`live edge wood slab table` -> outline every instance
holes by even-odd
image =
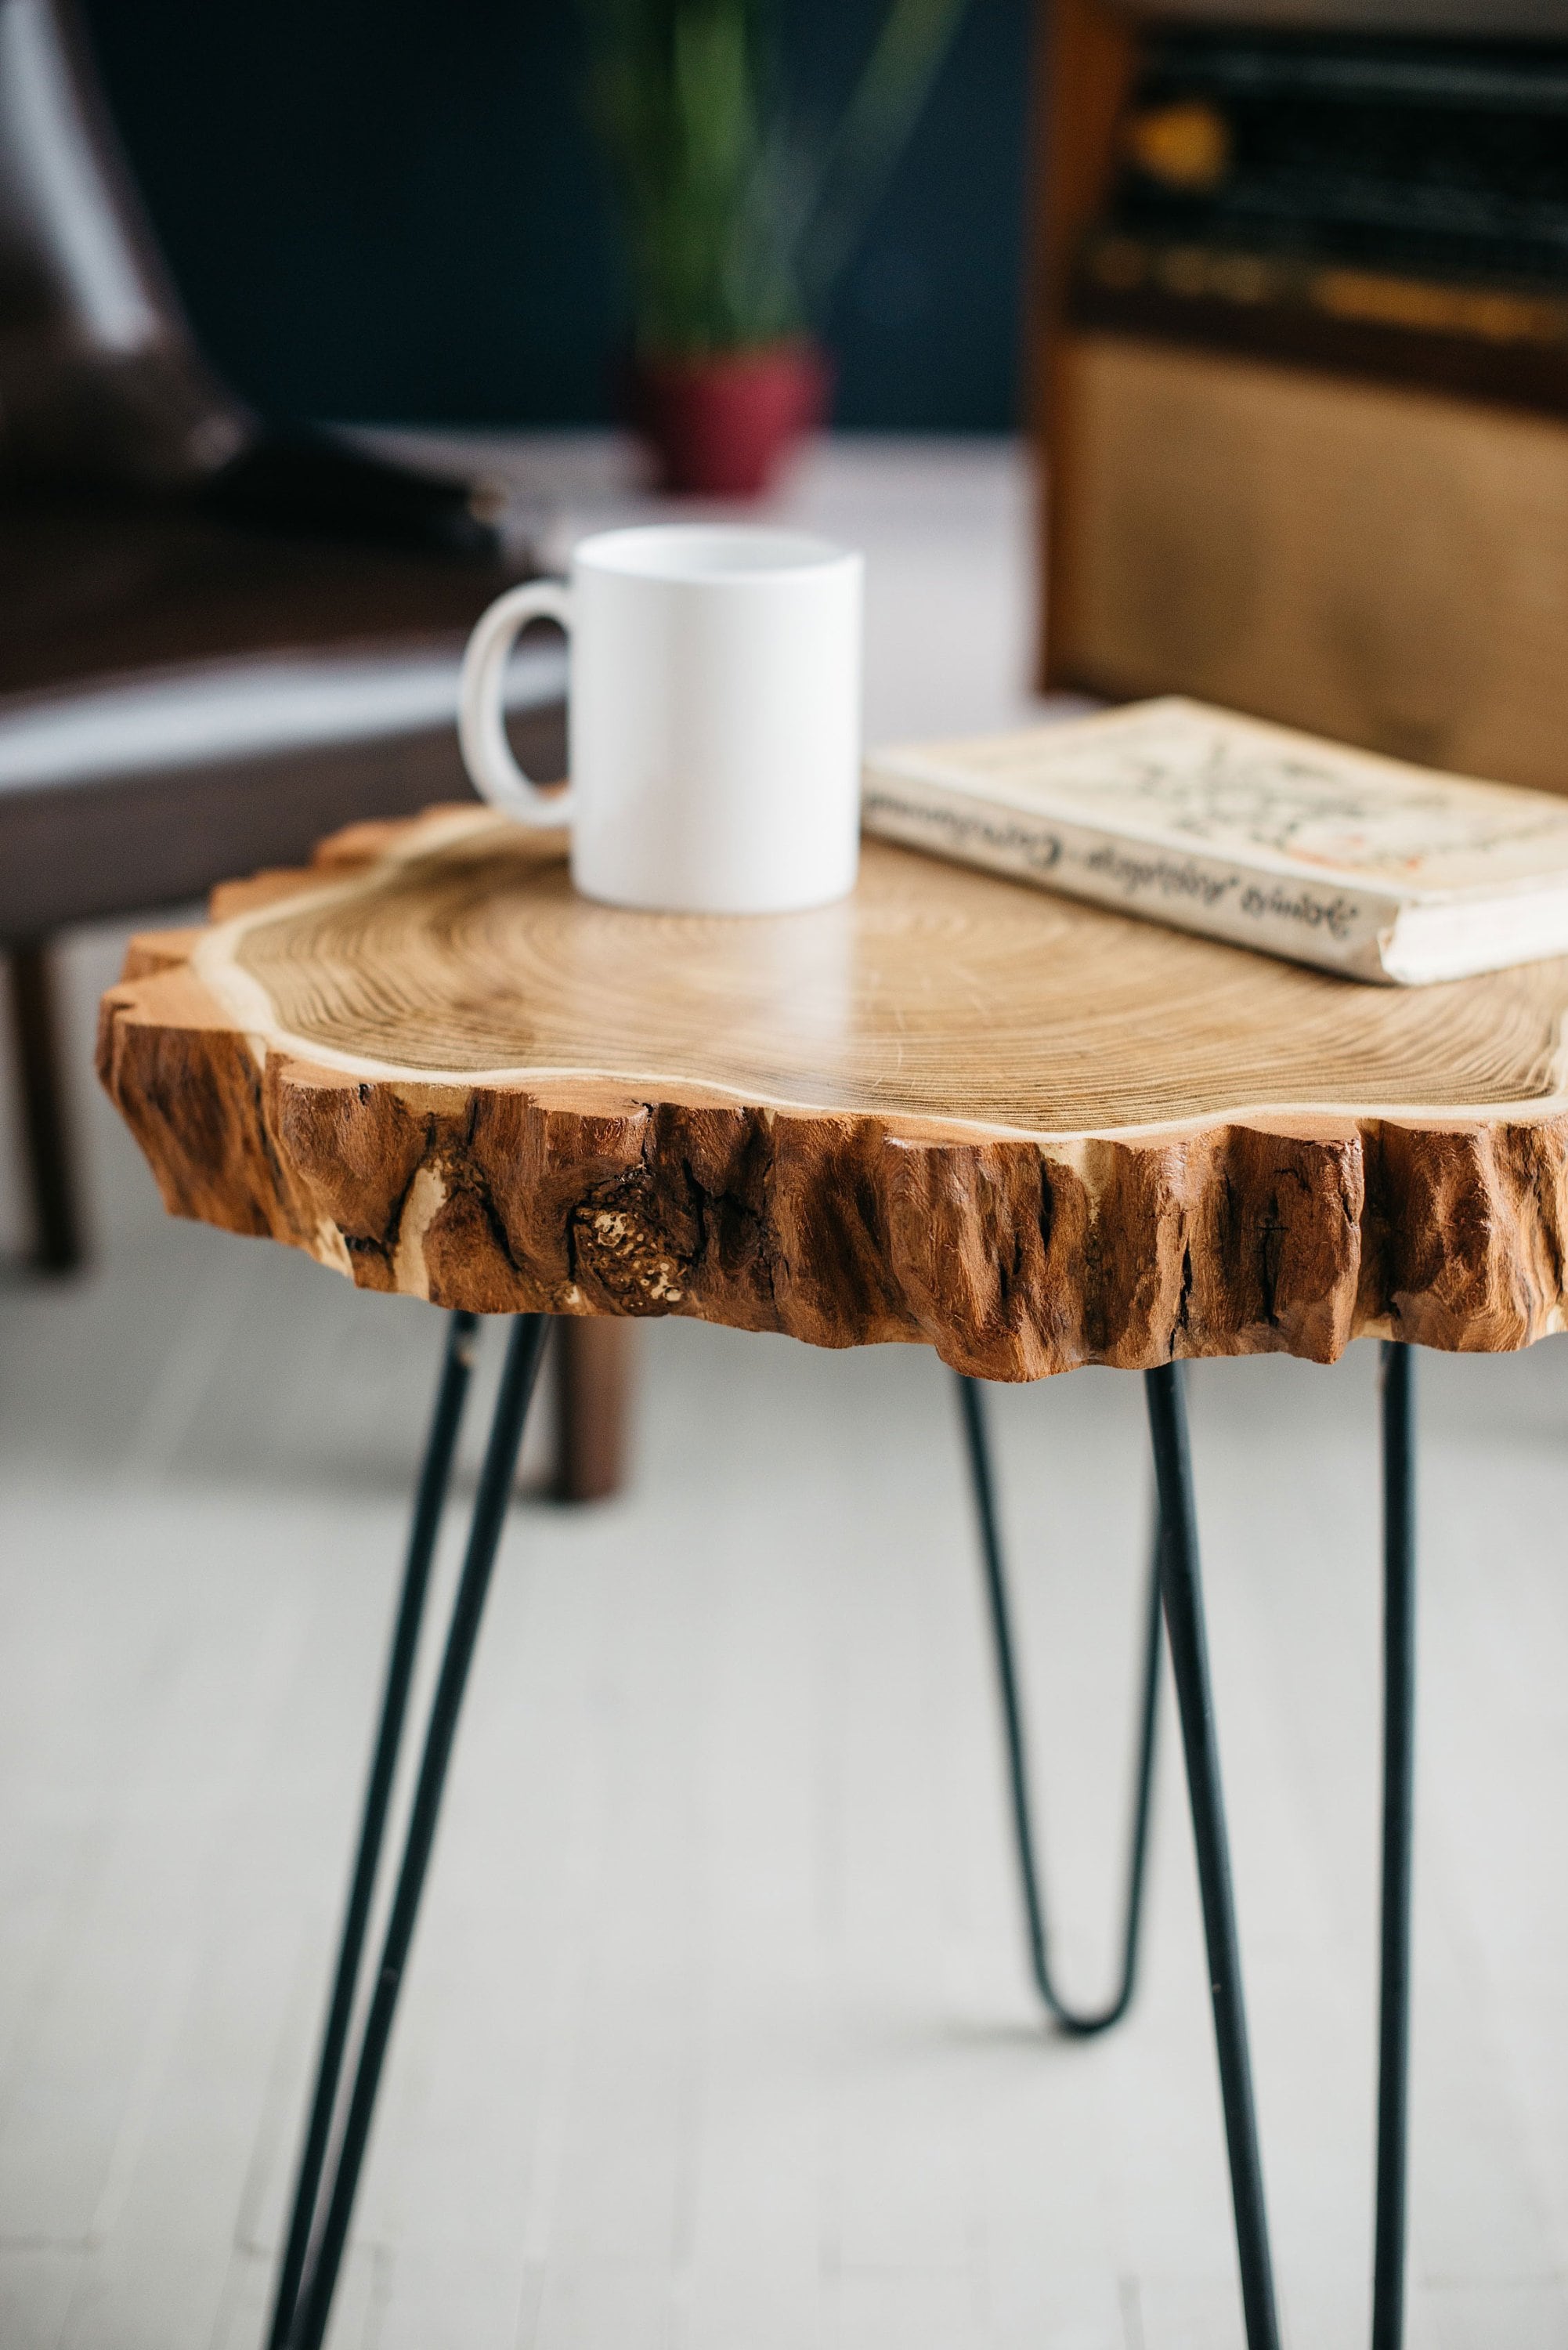
[[[732,920],[626,913],[575,896],[559,840],[466,808],[334,836],[307,871],[265,875],[218,890],[205,928],[139,938],[103,1006],[99,1066],[177,1213],[298,1246],[364,1286],[425,1298],[452,1313],[270,2340],[274,2350],[317,2350],[325,2331],[481,1611],[549,1316],[680,1315],[833,1346],[927,1342],[959,1373],[1009,1747],[1015,1829],[1033,1971],[1046,2006],[1068,2031],[1105,2030],[1126,2011],[1136,1972],[1161,1617],[1178,1691],[1203,1903],[1249,2345],[1278,2342],[1210,1679],[1179,1364],[1184,1357],[1281,1351],[1328,1362],[1363,1333],[1385,1340],[1385,1811],[1375,2344],[1390,2350],[1402,2332],[1414,1675],[1412,1346],[1506,1350],[1563,1327],[1568,1306],[1568,1093],[1560,1045],[1568,961],[1417,992],[1360,987],[870,842],[854,898],[809,915]],[[980,1381],[1029,1379],[1092,1361],[1145,1372],[1158,1503],[1121,1986],[1105,2010],[1076,2013],[1057,1996],[1044,1933]],[[421,1612],[480,1314],[515,1316],[380,1960],[348,2094],[341,2095],[348,2033]]]

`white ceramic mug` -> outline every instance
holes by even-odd
[[[680,524],[619,530],[587,538],[573,550],[570,583],[532,582],[504,594],[481,619],[469,643],[462,680],[459,735],[469,776],[485,799],[528,826],[570,825],[572,879],[586,895],[619,905],[673,911],[771,914],[822,904],[847,894],[856,879],[859,830],[861,557],[813,536],[766,528]],[[541,614],[571,632],[568,790],[543,793],[518,768],[505,738],[501,697],[506,660],[520,628]]]

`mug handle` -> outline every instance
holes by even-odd
[[[503,705],[504,674],[516,636],[530,619],[550,617],[569,631],[571,624],[571,590],[566,582],[543,580],[525,583],[504,594],[483,613],[472,633],[463,660],[459,695],[459,739],[464,764],[474,787],[486,801],[528,827],[553,828],[571,821],[573,792],[547,793],[523,772],[512,754],[504,730]]]

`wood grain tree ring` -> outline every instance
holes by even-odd
[[[1175,1356],[1282,1350],[1329,1361],[1358,1333],[1381,1332],[1446,1348],[1511,1349],[1564,1325],[1568,1116],[1560,1038],[1568,961],[1422,990],[1366,989],[869,841],[856,897],[812,914],[730,920],[621,912],[574,895],[556,837],[528,837],[481,809],[336,835],[311,869],[219,890],[207,928],[140,938],[103,1007],[99,1066],[177,1213],[296,1244],[365,1285],[485,1311],[689,1315],[832,1346],[919,1339],[967,1372],[1021,1380],[1089,1362],[1143,1367]]]

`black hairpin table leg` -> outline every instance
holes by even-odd
[[[323,2222],[316,2232],[320,2184],[429,1575],[472,1360],[473,1317],[455,1315],[419,1493],[341,1944],[269,2339],[269,2350],[322,2350],[431,1850],[452,1742],[548,1325],[544,1316],[519,1317],[513,1329],[420,1769],[403,1856]],[[1172,1363],[1145,1375],[1159,1500],[1155,1588],[1163,1605],[1181,1722],[1199,1868],[1249,2350],[1279,2350],[1278,2328],[1215,1729],[1180,1366]],[[1414,1460],[1412,1364],[1406,1347],[1384,1347],[1385,1641],[1385,1771],[1381,2023],[1373,2350],[1399,2350],[1404,2301],[1414,1710]],[[1120,1986],[1106,2008],[1085,2013],[1068,2008],[1054,1989],[1030,1814],[1023,1723],[982,1397],[974,1382],[960,1380],[1009,1747],[1013,1816],[1037,1986],[1065,2030],[1085,2035],[1110,2027],[1127,2010],[1135,1980],[1146,1863],[1158,1691],[1159,1609],[1152,1607],[1145,1648],[1142,1713]]]
[[[1389,1341],[1382,1348],[1385,1619],[1384,1627],[1384,1762],[1379,2068],[1372,2350],[1398,2350],[1403,2338],[1407,2230],[1407,2175],[1415,1733],[1415,1456],[1413,1349]]]
[[[267,2350],[286,2350],[306,2255],[344,2055],[431,1573],[473,1360],[477,1317],[458,1312],[452,1315],[436,1403],[416,1498],[406,1565],[387,1667],[381,1711],[365,1794],[358,1850],[345,1911],[335,1976],[322,2037],[316,2084],[297,2172],[291,2220],[277,2278]]]
[[[1174,1363],[1145,1375],[1166,1537],[1160,1553],[1166,1617],[1181,1716],[1202,1898],[1249,2350],[1277,2350],[1278,2331],[1206,1644],[1189,1458],[1179,1367]],[[1415,1711],[1415,1455],[1413,1356],[1408,1346],[1390,1342],[1382,1350],[1385,1627],[1383,1828],[1378,2108],[1372,2350],[1399,2350],[1403,2339],[1407,2245],[1407,2179]]]
[[[1196,1848],[1230,2167],[1248,2350],[1279,2350],[1279,2334],[1210,1672],[1181,1368],[1175,1361],[1145,1374],[1163,1535],[1158,1553],[1166,1623],[1180,1717]]]
[[[1157,1560],[1151,1564],[1142,1668],[1138,1742],[1126,1889],[1120,1979],[1110,1999],[1099,2009],[1079,2010],[1066,2002],[1056,1987],[1051,1964],[1044,1891],[1035,1853],[1022,1700],[1015,1663],[993,1470],[981,1381],[957,1376],[985,1573],[996,1667],[1007,1742],[1012,1813],[1033,1977],[1042,2002],[1065,2033],[1083,2038],[1113,2028],[1128,2011],[1136,1985],[1146,1877],[1158,1712],[1161,1599]]]
[[[357,1966],[350,1971],[333,2068],[324,2049],[286,2262],[298,2231],[306,2247],[291,2310],[286,2307],[281,2272],[273,2341],[292,2350],[319,2350],[328,2321],[390,2033],[433,1842],[440,1804],[487,1589],[506,1514],[529,1404],[548,1329],[547,1317],[531,1315],[514,1321],[415,1789],[400,1866],[320,2230],[315,2227],[325,2151]],[[415,1544],[430,1504],[429,1542],[432,1546],[462,1399],[444,1376],[416,1517]],[[407,1689],[405,1682],[389,1745],[393,1762]],[[454,1329],[449,1373],[465,1335]],[[388,1726],[386,1707],[376,1757],[379,1763]],[[311,2153],[319,2108],[321,2145]],[[383,1790],[376,1843],[386,1814]],[[362,1946],[365,1919],[359,1918],[357,1939]],[[402,1632],[406,1606],[400,1608],[399,1635]],[[435,1469],[445,1442],[444,1466]]]

